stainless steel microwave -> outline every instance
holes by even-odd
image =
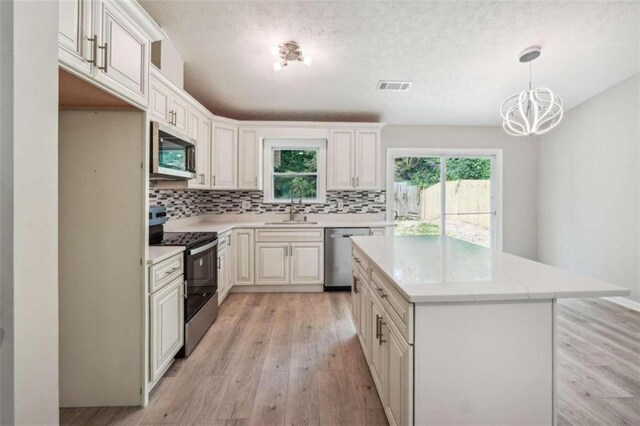
[[[195,164],[195,141],[172,128],[155,121],[151,121],[150,126],[151,136],[150,140],[151,144],[150,151],[151,157],[150,178],[156,180],[186,180],[194,178],[196,173]]]

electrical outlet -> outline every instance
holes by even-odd
[[[337,204],[337,209],[342,210],[344,207],[344,203],[342,201],[338,201]]]
[[[244,210],[248,210],[251,209],[251,201],[249,200],[244,200],[242,203],[242,207]]]
[[[384,203],[386,202],[386,198],[385,194],[380,194],[378,198],[378,202],[380,203]]]

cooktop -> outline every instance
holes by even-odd
[[[161,232],[154,234],[150,234],[149,239],[149,245],[170,246],[185,246],[189,248],[200,245],[213,240],[217,237],[217,232]]]

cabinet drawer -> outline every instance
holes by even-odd
[[[256,241],[323,241],[323,229],[321,228],[290,229],[284,229],[278,228],[276,229],[258,229],[256,232]]]
[[[228,246],[231,246],[231,233],[229,230],[228,232],[221,234],[218,235],[218,251],[219,251]]]
[[[150,267],[149,280],[149,286],[150,284],[149,292],[152,293],[160,289],[173,280],[183,275],[183,253],[180,253],[172,257]]]
[[[404,337],[409,343],[413,343],[413,305],[410,303],[389,283],[382,276],[375,268],[372,268],[370,285],[371,289],[371,293],[381,301],[389,317],[394,323]]]

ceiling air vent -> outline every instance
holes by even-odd
[[[400,91],[404,92],[408,91],[412,84],[412,82],[404,81],[392,81],[382,80],[378,82],[377,89],[385,91]]]

